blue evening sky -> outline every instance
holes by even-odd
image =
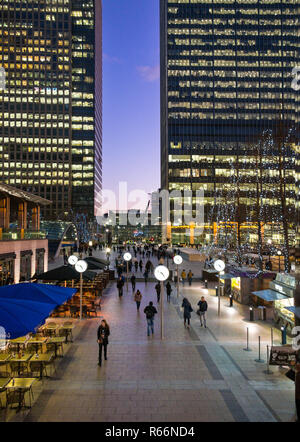
[[[150,192],[156,190],[160,184],[160,125],[159,82],[159,0],[102,0],[103,6],[103,189],[111,189],[117,191],[119,181],[127,181],[129,190],[140,189]]]

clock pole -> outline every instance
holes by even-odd
[[[82,290],[83,282],[82,271],[80,274],[80,320],[82,320]]]

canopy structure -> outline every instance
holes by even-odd
[[[288,297],[276,291],[269,289],[265,290],[264,290],[253,292],[252,293],[252,294],[268,302],[286,299],[288,299]]]
[[[88,257],[84,259],[87,263],[90,270],[102,270],[107,267],[107,263],[105,263],[105,261],[100,260],[92,259],[92,257]]]
[[[109,262],[106,260],[101,259],[91,256],[84,259],[88,262],[92,262],[96,263],[101,264],[105,267],[107,267]]]
[[[49,285],[26,283],[28,284],[19,284],[1,287],[0,290],[0,326],[4,329],[6,336],[12,339],[28,334],[30,332],[35,332],[38,327],[42,325],[56,307],[62,304],[70,298],[78,290],[67,288],[57,287]]]
[[[80,273],[75,270],[75,268],[69,265],[65,265],[51,270],[47,272],[38,275],[34,275],[32,279],[36,280],[51,281],[63,281],[78,280],[80,277]],[[96,274],[88,270],[83,273],[83,279],[88,280],[93,280]]]

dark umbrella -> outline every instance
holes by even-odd
[[[41,280],[46,281],[57,281],[78,280],[80,277],[80,273],[75,270],[75,268],[69,265],[65,265],[51,270],[47,272],[37,275],[35,274],[31,279]],[[87,270],[83,274],[83,279],[88,280],[93,280],[95,277],[95,273]]]
[[[95,261],[90,258],[92,257],[87,257],[89,258],[85,258],[86,263],[87,261],[88,267],[89,269],[94,270],[102,270],[107,267],[107,263],[103,264],[102,262]]]

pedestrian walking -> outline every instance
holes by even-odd
[[[138,270],[138,263],[137,259],[134,263],[136,273]]]
[[[122,297],[123,295],[123,291],[124,281],[122,277],[123,276],[120,276],[117,281],[117,287],[118,289],[119,297]]]
[[[97,334],[97,341],[99,346],[99,350],[98,365],[101,366],[102,364],[102,348],[104,351],[104,359],[107,360],[107,352],[108,338],[110,334],[110,329],[105,319],[103,319],[98,329]]]
[[[191,313],[193,310],[190,303],[187,298],[184,298],[182,304],[184,320],[184,326],[188,328],[190,328],[190,323]],[[187,326],[186,324],[187,322]]]
[[[198,303],[199,308],[197,312],[200,318],[200,324],[202,328],[203,324],[204,322],[204,326],[206,329],[206,312],[208,308],[208,305],[203,295]]]
[[[147,335],[150,336],[150,332],[151,330],[153,336],[154,332],[154,318],[156,313],[157,315],[157,312],[156,308],[153,306],[153,302],[150,302],[148,306],[144,309],[144,313],[146,314],[147,324]]]
[[[142,294],[141,294],[140,290],[137,290],[137,291],[134,296],[134,299],[136,303],[137,309],[137,311],[139,311],[142,298]]]
[[[155,286],[155,288],[157,296],[157,302],[159,305],[160,301],[161,289],[161,285],[159,281]]]
[[[132,275],[131,278],[132,289],[133,293],[135,291],[136,283],[136,279],[135,275]]]
[[[147,270],[145,270],[144,274],[145,284],[147,284],[148,280],[149,274]]]
[[[168,281],[166,285],[167,301],[168,302],[170,302],[170,298],[172,290],[172,288],[170,282]]]
[[[191,270],[189,270],[188,275],[188,282],[190,287],[192,284],[192,279],[194,275],[193,274]]]
[[[141,259],[139,262],[139,266],[141,273],[143,269],[143,262]]]
[[[183,269],[181,273],[181,277],[183,286],[184,286],[185,282],[187,276],[185,270]]]

